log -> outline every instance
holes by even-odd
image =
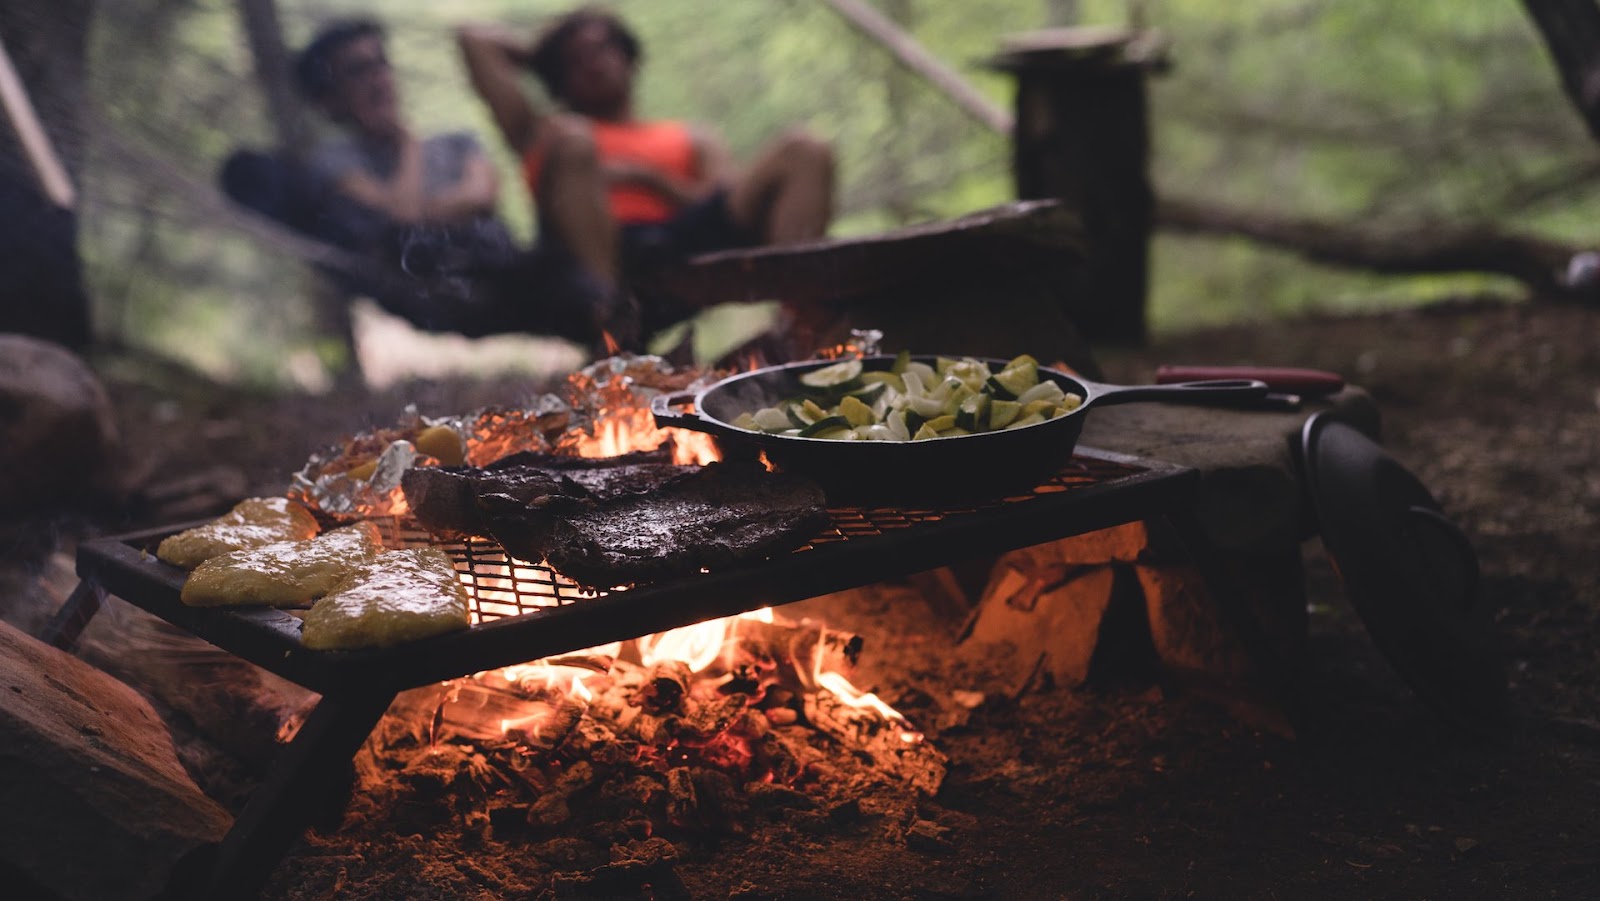
[[[946,774],[947,760],[941,752],[903,722],[892,721],[875,709],[850,705],[829,689],[823,688],[805,696],[806,716],[813,726],[837,739],[847,751],[866,755],[878,769],[891,774],[912,787],[931,796],[936,794]]]
[[[1024,572],[1016,558],[1002,561],[981,603],[969,634],[960,647],[968,658],[1004,657],[1015,661],[1013,694],[1023,689],[1036,668],[1049,674],[1056,685],[1070,688],[1088,681],[1092,662],[1113,597],[1116,575],[1110,566],[1101,566]]]
[[[1571,257],[1585,248],[1530,235],[1502,231],[1483,225],[1456,226],[1435,224],[1399,232],[1343,223],[1248,210],[1187,198],[1164,196],[1157,202],[1156,217],[1161,228],[1179,233],[1238,236],[1292,252],[1314,262],[1394,274],[1484,272],[1509,276],[1527,284],[1538,296],[1560,298],[1571,294],[1561,277]]]
[[[636,289],[666,322],[715,304],[775,299],[784,302],[793,320],[777,353],[786,359],[807,357],[818,348],[842,342],[853,328],[874,328],[885,332],[884,350],[944,348],[970,354],[1009,358],[1025,351],[1042,360],[1059,360],[1093,378],[1098,369],[1065,308],[1068,286],[1083,257],[1083,239],[1077,216],[1054,200],[1007,204],[951,220],[911,226],[874,235],[706,254],[657,273]]]
[[[691,674],[686,663],[676,660],[665,660],[652,666],[644,684],[637,690],[637,703],[646,713],[656,716],[683,713],[685,699],[689,693]]]
[[[0,622],[0,695],[0,830],[0,860],[47,891],[67,899],[146,899],[164,890],[187,857],[220,841],[232,823],[228,813],[198,790],[176,759],[169,733],[152,708],[130,688],[81,661]]]

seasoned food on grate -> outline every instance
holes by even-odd
[[[285,498],[250,498],[239,503],[228,513],[213,522],[168,537],[161,542],[157,550],[158,558],[168,563],[192,570],[207,559],[242,549],[258,547],[275,542],[305,540],[317,534],[319,527],[310,512],[303,505]]]
[[[769,472],[759,465],[715,463],[648,493],[626,495],[605,500],[564,497],[549,498],[531,505],[505,495],[489,494],[480,498],[493,535],[512,556],[527,560],[545,559],[560,573],[586,586],[607,587],[655,580],[794,550],[829,525],[823,490],[810,481],[796,476]]]
[[[384,550],[377,526],[365,520],[304,541],[277,542],[260,547],[236,551],[211,558],[195,568],[181,589],[181,602],[191,606],[223,606],[246,605],[291,606],[306,604],[327,594],[358,565]]]
[[[669,452],[651,451],[604,458],[589,458],[528,452],[515,454],[482,468],[463,467],[421,468],[407,471],[401,483],[414,518],[433,534],[450,537],[487,534],[489,528],[478,499],[489,494],[502,495],[523,504],[536,504],[551,496],[603,500],[653,491],[698,470],[698,467],[673,465]]]
[[[424,547],[384,553],[360,563],[348,577],[312,607],[305,617],[301,641],[309,648],[320,650],[343,650],[371,647],[386,647],[469,627],[468,598],[449,557],[438,548]]]

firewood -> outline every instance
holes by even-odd
[[[674,767],[666,772],[667,806],[667,814],[670,821],[676,825],[690,825],[697,820],[699,803],[693,778],[687,767]]]
[[[0,868],[21,876],[24,885],[7,888],[29,896],[28,880],[55,897],[146,898],[159,894],[185,854],[219,841],[230,825],[228,813],[197,789],[174,756],[170,735],[150,705],[127,686],[73,657],[0,622],[0,671],[9,690],[0,691],[0,733],[4,736],[0,786],[8,802],[0,807]],[[92,843],[92,866],[84,862]]]
[[[808,718],[816,727],[840,740],[846,748],[868,755],[877,767],[896,776],[916,788],[931,794],[936,793],[945,776],[946,762],[944,755],[905,726],[887,721],[877,711],[849,705],[825,689],[808,696],[805,705]]]
[[[635,695],[635,703],[646,712],[659,716],[672,713],[683,713],[684,701],[690,690],[691,671],[685,662],[667,659],[652,666],[646,679]]]

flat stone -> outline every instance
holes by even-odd
[[[130,688],[81,661],[0,622],[0,836],[0,859],[45,889],[67,899],[143,899],[163,891],[179,862],[196,849],[219,842],[232,823],[229,814],[196,787],[177,760],[168,731],[152,708]]]

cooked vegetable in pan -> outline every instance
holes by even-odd
[[[933,365],[911,359],[911,354],[902,351],[888,371],[864,371],[860,360],[847,360],[801,374],[802,395],[736,417],[732,426],[770,434],[831,440],[910,441],[1020,428],[1041,423],[1079,408],[1083,396],[1066,392],[1055,381],[1038,378],[1038,362],[1029,355],[1019,356],[994,373],[986,362],[970,358],[936,358]]]

